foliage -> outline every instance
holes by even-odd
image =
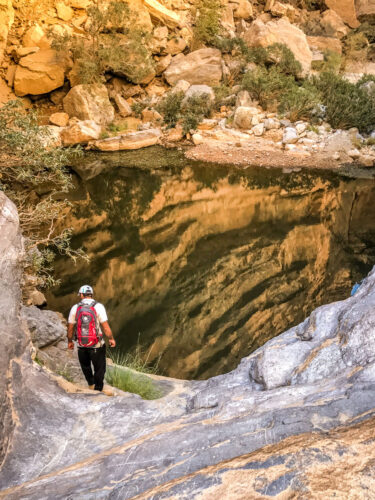
[[[328,50],[324,53],[324,57],[323,61],[313,61],[312,68],[318,71],[322,72],[326,72],[339,73],[342,66],[343,62],[342,56],[336,52]]]
[[[231,87],[224,83],[220,85],[213,88],[215,95],[215,101],[214,105],[216,110],[220,110],[221,105],[234,105],[235,103],[235,95],[231,101],[228,101],[228,99],[233,93]]]
[[[148,358],[148,354],[145,361],[139,342],[133,354],[128,353],[124,354],[118,351],[110,351],[109,355],[113,363],[113,366],[108,366],[107,371],[105,376],[107,383],[124,391],[139,394],[142,398],[151,400],[159,398],[163,395],[161,391],[149,376],[143,374],[157,372],[157,366],[151,367],[147,364]]]
[[[299,61],[296,60],[293,53],[286,45],[277,43],[270,46],[265,49],[265,59],[264,63],[266,66],[271,64],[276,66],[279,72],[286,75],[291,75],[297,77],[302,73],[302,67]]]
[[[164,122],[169,128],[174,127],[177,123],[181,116],[181,105],[184,97],[184,93],[180,91],[181,92],[169,92],[160,102],[157,107],[157,111],[163,115]]]
[[[242,86],[244,90],[247,90],[252,98],[258,100],[260,105],[265,109],[272,111],[276,109],[282,94],[292,89],[296,85],[294,77],[280,73],[276,67],[271,67],[269,70],[264,67],[259,67],[254,70],[247,72],[244,76],[242,82]]]
[[[360,32],[356,30],[352,30],[354,31],[350,31],[344,40],[344,52],[347,59],[354,60],[359,58],[363,59],[367,59],[367,53],[369,45],[369,42],[364,32]]]
[[[200,122],[205,118],[207,118],[211,115],[213,104],[211,99],[208,94],[202,94],[189,97],[182,105],[182,123],[183,131],[186,135],[190,130],[195,130]]]
[[[66,34],[58,35],[53,29],[48,32],[52,42],[52,47],[59,52],[66,52],[67,49],[71,51],[74,61],[74,73],[79,82],[85,84],[99,83],[105,81],[104,76],[106,71],[124,75],[134,82],[139,83],[152,71],[153,67],[152,55],[147,46],[151,36],[137,22],[136,14],[130,9],[127,3],[117,0],[112,0],[108,3],[104,0],[94,0],[87,10],[86,37]]]
[[[136,101],[131,105],[131,108],[133,112],[137,118],[141,118],[142,114],[142,111],[147,108],[150,102],[148,99],[142,99],[144,100]]]
[[[59,232],[58,227],[69,205],[65,198],[65,194],[71,186],[70,176],[65,166],[82,152],[79,148],[66,149],[48,145],[52,139],[47,128],[38,126],[38,118],[36,112],[30,111],[26,114],[20,101],[10,101],[0,108],[0,176],[1,182],[0,186],[17,206],[22,232],[26,239],[26,249],[29,256],[25,264],[34,272],[39,272],[40,284],[46,286],[53,281],[50,274],[53,249],[70,256],[74,259],[82,255],[82,251],[73,251],[70,246],[70,240],[71,232],[67,229]]]
[[[197,14],[194,31],[194,36],[197,41],[211,45],[214,45],[222,31],[221,19],[224,6],[223,0],[198,0],[197,7]]]
[[[316,88],[307,82],[306,82],[301,87],[294,86],[284,93],[282,95],[280,100],[279,111],[283,114],[287,116],[289,120],[293,121],[302,120],[308,120],[312,118],[316,109],[320,103],[320,94]]]
[[[322,102],[326,107],[326,113],[327,121],[335,128],[347,128],[356,127],[362,132],[369,132],[374,129],[375,123],[375,99],[358,84],[353,84],[336,74],[325,72],[311,81],[317,89],[321,92],[322,98]]]

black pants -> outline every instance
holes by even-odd
[[[104,377],[106,369],[106,346],[104,345],[99,348],[78,348],[78,356],[81,367],[84,375],[87,381],[88,385],[95,385],[94,389],[100,391],[103,389]],[[94,370],[93,373],[92,366]]]

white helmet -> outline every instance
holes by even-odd
[[[89,294],[93,295],[93,288],[89,285],[82,285],[79,290],[78,295],[82,294],[84,295]]]

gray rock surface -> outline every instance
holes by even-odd
[[[31,339],[35,347],[42,348],[54,343],[66,335],[66,329],[63,324],[61,315],[53,311],[45,310],[41,310],[34,306],[29,307],[22,307],[21,314],[22,317],[26,322],[31,335]]]
[[[0,192],[2,203],[0,225],[3,236],[1,240],[0,280],[7,285],[8,295],[1,298],[0,318],[7,328],[1,353],[1,386],[2,408],[8,408],[1,433],[4,459],[0,476],[0,498],[15,499],[128,499],[137,495],[141,498],[192,498],[201,491],[213,486],[210,470],[216,466],[220,478],[226,470],[223,461],[230,468],[247,454],[258,452],[271,460],[245,461],[245,470],[258,470],[263,486],[254,489],[266,498],[291,489],[297,495],[306,494],[306,485],[297,478],[314,462],[318,464],[321,451],[305,436],[315,436],[316,443],[337,427],[364,423],[375,415],[375,271],[371,272],[354,297],[318,308],[307,320],[267,343],[241,362],[234,371],[202,382],[170,381],[174,389],[158,400],[144,401],[138,396],[128,394],[111,398],[84,392],[70,393],[45,370],[31,361],[27,333],[19,323],[18,261],[22,247],[14,208]],[[275,452],[296,442],[298,436],[300,453],[293,462],[291,452],[283,458]],[[283,463],[287,469],[281,479],[267,480],[268,468]],[[365,481],[357,485],[358,498],[369,498]],[[308,439],[310,444],[310,461],[306,458]],[[326,456],[328,461],[334,456],[332,449]],[[360,445],[365,449],[363,438]]]

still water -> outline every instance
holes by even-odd
[[[242,358],[271,338],[303,320],[316,306],[349,297],[352,284],[364,276],[375,263],[375,181],[371,179],[353,179],[322,171],[285,172],[273,169],[243,168],[197,163],[184,159],[181,153],[152,147],[143,153],[93,156],[84,160],[98,171],[105,165],[108,170],[95,177],[78,183],[77,189],[72,193],[73,206],[67,222],[75,231],[73,246],[83,247],[92,259],[87,263],[82,261],[75,264],[60,256],[55,264],[56,274],[62,283],[48,295],[49,308],[59,310],[65,314],[77,299],[76,292],[81,284],[94,285],[97,300],[105,304],[120,350],[127,351],[140,343],[148,353],[149,362],[157,360],[162,373],[179,378],[207,378],[233,369]]]

